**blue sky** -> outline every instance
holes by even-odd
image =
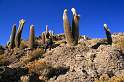
[[[124,0],[0,0],[0,43],[1,44],[5,45],[9,38],[13,24],[17,24],[18,27],[18,21],[23,18],[24,20],[25,18],[26,22],[23,31],[22,38],[26,40],[27,38],[28,40],[29,32],[29,26],[32,24],[36,25],[35,26],[35,30],[36,36],[38,36],[45,30],[45,26],[48,25],[49,25],[49,29],[53,29],[55,33],[62,33],[63,31],[63,22],[62,18],[63,14],[63,11],[66,7],[68,10],[68,14],[70,22],[71,22],[72,18],[72,14],[71,9],[72,7],[76,8],[77,11],[80,15],[80,24],[79,22],[80,28],[80,34],[82,35],[84,34],[90,37],[95,38],[101,38],[105,37],[105,34],[103,28],[103,24],[106,23],[107,23],[110,28],[112,32],[124,32]]]

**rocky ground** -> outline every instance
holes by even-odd
[[[119,33],[117,34],[113,34],[113,41],[112,45],[108,45],[106,39],[85,39],[81,38],[79,41],[79,45],[77,46],[68,47],[62,42],[64,41],[59,41],[55,42],[58,44],[59,43],[60,45],[50,51],[51,50],[47,50],[46,54],[43,49],[39,48],[32,50],[28,48],[20,49],[15,49],[17,48],[10,50],[1,48],[0,63],[1,67],[0,68],[0,82],[124,82],[124,35],[123,33]],[[2,50],[3,51],[5,52],[3,54]]]

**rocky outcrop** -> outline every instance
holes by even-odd
[[[54,50],[44,55],[46,55],[45,60],[50,64],[57,66],[69,67],[70,68],[68,72],[66,74],[62,75],[61,75],[55,80],[51,82],[93,82],[95,79],[96,78],[100,77],[103,74],[107,74],[111,77],[115,75],[120,71],[117,70],[121,70],[124,69],[124,56],[122,52],[109,45],[99,45],[101,46],[97,49],[93,49],[88,47],[58,47]]]

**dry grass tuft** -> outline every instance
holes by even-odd
[[[108,82],[109,78],[110,77],[106,74],[101,75],[103,76],[99,76],[101,77],[93,82]]]
[[[40,48],[37,48],[37,49],[33,51],[30,55],[30,61],[34,61],[35,59],[42,58],[44,53],[45,53],[44,49]]]
[[[99,79],[98,79],[93,82],[124,82],[124,76],[114,76],[110,78],[109,77],[107,74],[102,75]]]
[[[112,46],[123,51],[124,54],[124,36],[119,36],[115,38],[112,45],[114,45]]]
[[[114,76],[109,80],[107,81],[109,82],[124,82],[124,76]]]
[[[23,40],[22,40],[20,44],[20,49],[24,49],[28,47],[27,42]]]
[[[1,56],[0,54],[0,65],[4,65],[6,61],[5,56],[3,53]]]
[[[31,62],[25,66],[29,68],[29,73],[34,73],[32,72],[39,74],[43,71],[43,70],[48,68],[48,66],[45,61],[40,60],[36,60],[32,62]]]

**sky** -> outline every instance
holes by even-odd
[[[105,36],[103,25],[104,23],[108,24],[109,27],[112,33],[115,32],[124,32],[124,0],[0,0],[0,44],[5,45],[9,39],[11,32],[13,23],[14,24],[16,24],[18,28],[19,20],[23,18],[26,22],[22,33],[22,39],[23,39],[27,40],[29,36],[29,28],[32,23],[35,27],[35,32],[36,36],[40,36],[43,31],[45,31],[45,26],[48,25],[49,27],[49,29],[53,30],[56,34],[65,32],[64,31],[63,26],[63,13],[64,9],[67,9],[68,11],[68,15],[70,23],[72,22],[72,15],[71,8],[75,8],[80,16],[79,27],[80,31],[80,35],[84,35],[88,36],[92,38],[104,38]]]

